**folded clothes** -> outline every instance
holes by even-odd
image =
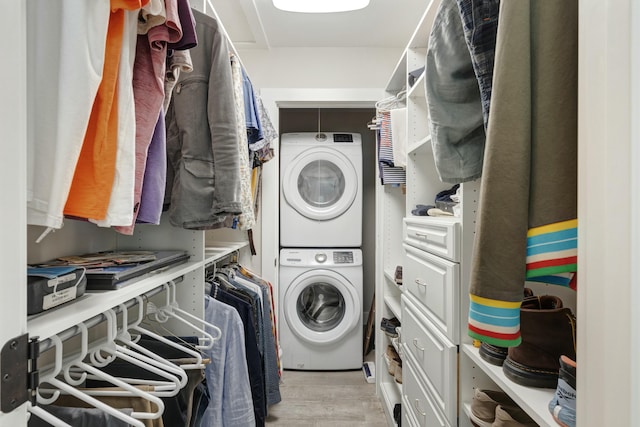
[[[430,209],[435,208],[435,206],[433,205],[423,205],[419,204],[415,206],[417,207],[411,211],[412,215],[419,216],[427,216]]]

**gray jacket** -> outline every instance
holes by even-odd
[[[166,119],[168,168],[166,201],[170,200],[169,217],[172,225],[190,229],[218,228],[228,215],[241,213],[240,193],[239,138],[237,131],[231,68],[228,47],[225,37],[214,18],[194,10],[198,45],[190,51],[194,70],[190,73],[182,73],[176,85]]]

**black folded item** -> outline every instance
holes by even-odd
[[[189,260],[189,254],[183,250],[149,251],[109,251],[62,257],[37,265],[37,267],[73,267],[86,269],[87,290],[107,290],[118,289],[133,283],[143,275],[183,263]]]
[[[36,314],[76,299],[84,294],[87,284],[87,280],[84,268],[78,268],[71,266],[62,266],[58,267],[28,267],[27,272],[27,315]]]
[[[118,289],[127,285],[133,283],[132,279],[139,279],[142,275],[177,265],[188,261],[190,255],[185,251],[154,251],[155,259],[151,261],[144,261],[139,263],[90,268],[87,269],[87,288],[90,290],[107,290]]]

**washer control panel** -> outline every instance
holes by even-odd
[[[354,262],[353,252],[351,251],[334,251],[333,254],[333,262],[336,264],[353,264]]]

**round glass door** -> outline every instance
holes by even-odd
[[[357,326],[361,306],[358,295],[353,285],[349,283],[345,277],[333,271],[327,270],[311,270],[299,276],[286,290],[283,307],[285,318],[290,328],[296,336],[310,343],[317,344],[326,344],[338,341]]]
[[[317,282],[306,287],[299,295],[297,301],[297,314],[303,324],[311,330],[318,332],[326,332],[333,329],[340,324],[345,314],[345,303],[342,294],[338,291],[336,287],[328,283]]]
[[[281,185],[287,203],[301,215],[314,220],[329,220],[338,217],[351,206],[357,194],[358,186],[358,178],[355,168],[346,156],[339,152],[323,148],[316,148],[305,152],[296,157],[285,171]]]

